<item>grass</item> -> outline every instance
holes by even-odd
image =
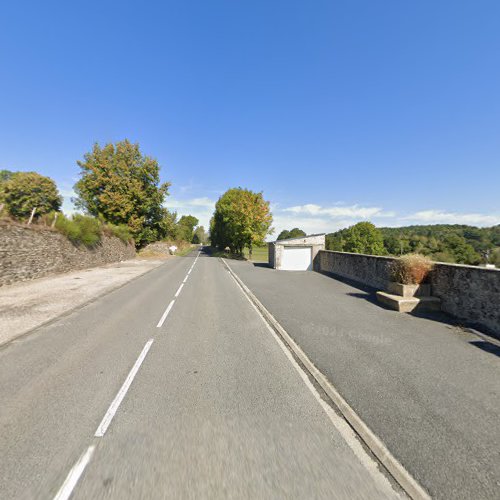
[[[248,249],[244,248],[243,256],[240,255],[227,253],[223,251],[218,250],[214,247],[212,247],[210,253],[211,257],[220,257],[232,259],[240,260],[244,259],[249,260],[249,254]],[[268,262],[268,249],[267,245],[263,247],[254,247],[253,249],[252,262]]]
[[[268,262],[269,257],[268,256],[268,249],[267,245],[263,247],[253,247],[252,261],[255,262]],[[249,256],[248,249],[245,248],[244,253],[244,257],[249,260]]]

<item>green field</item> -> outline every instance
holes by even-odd
[[[263,247],[254,247],[253,250],[252,261],[257,262],[268,262],[268,249],[267,245]],[[244,253],[244,257],[248,259],[249,258],[248,249],[245,248]]]

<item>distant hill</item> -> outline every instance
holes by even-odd
[[[419,253],[427,255],[435,261],[459,263],[476,265],[488,262],[493,263],[500,267],[500,225],[487,228],[479,228],[474,226],[460,225],[436,224],[438,225],[418,225],[393,228],[384,227],[378,228],[383,238],[385,255],[398,255],[410,253]],[[344,239],[347,235],[347,229],[326,235],[326,249],[343,251]]]

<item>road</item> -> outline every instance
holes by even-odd
[[[401,494],[363,448],[348,426],[322,399],[286,349],[273,334],[218,259],[194,254],[170,261],[121,288],[3,347],[0,351],[0,495],[1,499],[40,498],[315,498],[383,499],[398,498]]]
[[[398,313],[380,307],[370,294],[349,284],[315,272],[282,272],[241,261],[228,261],[230,266],[277,320],[362,419],[386,445],[395,457],[435,499],[500,499],[500,348],[471,333],[434,319]]]

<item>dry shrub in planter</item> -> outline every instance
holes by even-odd
[[[390,268],[391,279],[395,282],[407,285],[412,285],[424,283],[433,267],[433,262],[426,256],[418,254],[409,254],[401,257],[391,263]]]

